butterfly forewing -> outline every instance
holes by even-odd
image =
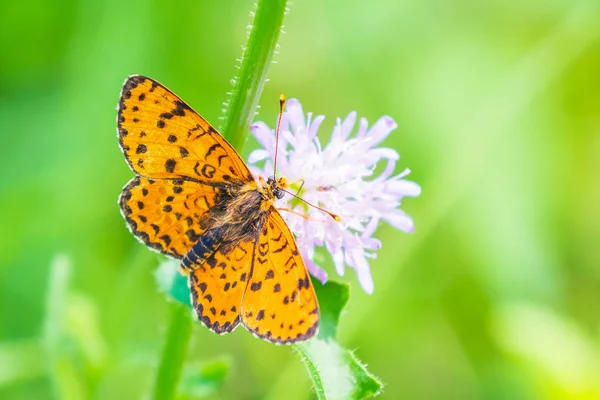
[[[183,101],[165,87],[152,79],[141,76],[131,76],[124,84],[118,108],[118,134],[121,147],[130,166],[139,175],[154,179],[171,179],[186,178],[202,181],[227,183],[249,181],[253,179],[251,173],[237,153],[212,126]]]

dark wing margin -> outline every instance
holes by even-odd
[[[231,332],[236,328],[240,321],[240,310],[243,293],[250,276],[252,257],[255,246],[255,241],[245,241],[229,249],[225,246],[220,246],[201,263],[197,264],[189,276],[189,281],[192,303],[199,319],[210,329],[219,334]]]

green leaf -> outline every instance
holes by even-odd
[[[190,293],[187,282],[188,278],[180,273],[178,269],[180,263],[177,261],[169,259],[160,263],[155,273],[155,277],[160,290],[174,299],[186,305],[191,308],[191,302]]]
[[[224,383],[231,364],[230,360],[221,358],[213,361],[199,364],[194,364],[186,366],[186,371],[182,380],[179,391],[181,394],[193,397],[204,397],[209,396],[217,392],[221,388]]]
[[[331,281],[323,285],[313,279],[313,283],[319,300],[321,314],[320,327],[317,337],[293,347],[300,353],[312,379],[315,391],[318,399],[361,399],[378,395],[383,386],[380,380],[370,373],[352,352],[341,347],[335,340],[340,315],[349,298],[349,285]]]
[[[255,110],[258,103],[275,50],[285,14],[287,0],[259,0],[246,47],[241,59],[240,75],[234,79],[234,87],[230,97],[226,104],[226,112],[222,132],[224,136],[238,151],[242,149],[247,137],[249,129],[255,115]]]
[[[342,311],[349,299],[350,292],[348,284],[340,283],[334,281],[330,281],[324,285],[314,278],[313,283],[319,301],[321,314],[320,317],[318,337],[322,339],[335,339],[340,316]]]

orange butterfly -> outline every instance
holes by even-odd
[[[256,181],[239,155],[211,125],[171,91],[152,79],[141,76],[131,76],[124,83],[118,108],[118,134],[120,146],[130,167],[137,175],[124,188],[119,200],[120,207],[131,231],[140,241],[156,251],[181,260],[180,271],[188,276],[192,302],[199,319],[209,328],[220,334],[234,330],[240,322],[256,336],[281,345],[310,339],[318,331],[319,307],[312,283],[293,236],[274,204],[274,199],[282,197],[287,186],[283,178]]]

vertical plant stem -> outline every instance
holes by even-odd
[[[238,151],[243,148],[266,78],[267,73],[274,54],[286,9],[287,0],[259,0],[256,10],[254,19],[245,50],[242,56],[240,74],[235,80],[234,87],[226,108],[222,132],[224,136]]]
[[[189,308],[182,304],[177,302],[171,302],[170,307],[171,319],[163,352],[158,369],[153,396],[152,399],[163,400],[174,399],[177,393],[177,389],[187,353],[189,341],[191,336],[192,328],[192,319],[190,313]]]

